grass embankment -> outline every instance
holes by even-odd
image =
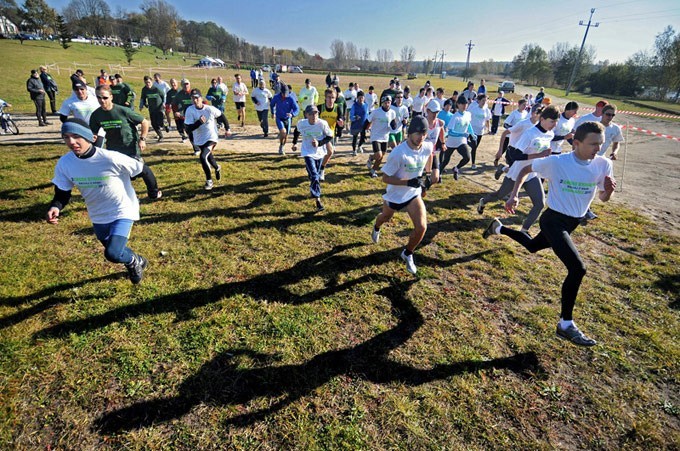
[[[370,229],[381,202],[382,183],[367,177],[363,159],[338,155],[323,186],[327,211],[313,215],[303,163],[298,158],[230,153],[218,155],[225,177],[213,193],[203,193],[201,167],[186,151],[152,150],[146,160],[153,168],[166,194],[160,202],[142,201],[142,219],[133,228],[130,246],[150,259],[145,281],[133,287],[118,266],[105,262],[79,195],[67,207],[57,227],[41,221],[53,192],[49,182],[61,146],[4,147],[0,180],[0,244],[4,255],[0,278],[0,447],[4,449],[125,448],[174,449],[439,449],[443,448],[518,449],[671,449],[680,442],[679,242],[646,219],[613,204],[595,204],[600,219],[574,232],[575,241],[589,267],[576,310],[578,324],[602,343],[591,349],[579,349],[554,337],[563,267],[549,250],[533,256],[500,236],[485,242],[480,233],[493,215],[502,215],[501,205],[491,206],[483,218],[473,210],[482,188],[465,177],[434,188],[427,199],[430,227],[416,255],[420,278],[410,276],[397,256],[411,228],[404,213],[383,229],[380,245],[370,243]]]

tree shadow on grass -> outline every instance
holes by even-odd
[[[389,284],[377,292],[392,304],[391,313],[398,322],[394,327],[355,346],[324,352],[301,364],[277,365],[272,363],[273,357],[244,349],[233,349],[223,352],[202,366],[197,373],[187,378],[180,386],[177,396],[138,402],[130,406],[105,413],[94,422],[92,429],[103,434],[110,434],[145,427],[179,418],[201,403],[217,406],[240,406],[240,411],[248,409],[248,404],[260,398],[270,398],[267,408],[251,408],[248,412],[237,414],[226,420],[226,425],[241,427],[253,424],[281,410],[302,397],[309,395],[335,377],[344,375],[378,384],[399,383],[410,387],[463,374],[489,370],[507,370],[526,378],[544,372],[535,353],[530,352],[489,360],[467,360],[451,364],[438,364],[428,369],[417,368],[394,361],[389,356],[390,352],[407,342],[424,323],[424,318],[406,294],[415,281],[405,281],[377,275],[372,276]],[[242,355],[264,364],[255,368],[239,368],[237,360]]]
[[[370,274],[340,282],[340,277],[344,278],[350,271],[369,270],[373,267],[382,268],[386,263],[397,260],[401,249],[389,249],[358,257],[342,254],[347,251],[363,246],[363,242],[334,247],[330,250],[301,261],[287,269],[259,275],[247,280],[231,282],[204,288],[174,293],[136,304],[119,307],[101,314],[77,320],[67,321],[44,329],[35,333],[33,338],[56,337],[76,333],[82,333],[101,328],[114,323],[146,315],[157,315],[167,313],[174,313],[177,321],[191,317],[193,310],[236,295],[248,296],[257,301],[277,302],[293,305],[307,304],[349,290],[372,279]],[[447,267],[479,258],[489,251],[444,260],[422,257],[422,262]],[[323,288],[299,294],[294,291],[294,285],[311,278],[322,278],[325,282]]]
[[[48,189],[54,186],[50,183],[29,187],[25,187],[0,191],[0,200],[18,200],[27,197],[26,193],[30,191]]]
[[[671,298],[669,305],[669,307],[676,310],[680,310],[680,274],[676,273],[672,274],[661,274],[652,286],[667,293]]]

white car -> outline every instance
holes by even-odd
[[[269,72],[271,71],[271,67],[268,65],[262,65],[261,70],[264,72]]]
[[[290,73],[303,73],[303,71],[301,67],[299,66],[292,66],[289,70]]]

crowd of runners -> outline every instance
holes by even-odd
[[[205,174],[204,190],[212,190],[222,171],[213,153],[221,132],[226,139],[232,132],[224,112],[229,93],[232,97],[240,125],[245,126],[247,104],[252,100],[264,138],[269,135],[269,115],[278,130],[278,154],[299,150],[310,181],[309,189],[316,211],[323,211],[322,184],[339,139],[351,139],[352,155],[366,154],[367,177],[379,178],[386,187],[381,209],[370,231],[372,242],[379,243],[382,226],[400,211],[407,213],[414,227],[400,256],[410,274],[418,273],[414,253],[427,231],[426,193],[448,177],[457,181],[466,165],[475,170],[478,146],[485,135],[501,134],[495,160],[495,178],[504,177],[498,190],[481,197],[476,209],[481,215],[490,202],[506,199],[505,210],[514,215],[520,187],[525,190],[532,204],[519,230],[505,226],[495,217],[483,232],[484,239],[494,235],[506,235],[533,253],[551,247],[568,271],[562,287],[562,308],[556,336],[587,347],[597,343],[577,329],[571,314],[586,268],[570,236],[576,227],[595,216],[589,208],[596,195],[604,202],[610,199],[616,185],[612,175],[612,163],[623,140],[620,127],[613,122],[617,107],[601,101],[594,112],[577,119],[578,105],[572,101],[559,110],[541,90],[535,98],[528,95],[513,104],[500,91],[491,99],[483,79],[476,90],[473,81],[460,93],[433,87],[429,81],[413,92],[396,78],[378,95],[374,85],[364,89],[353,81],[343,92],[337,76],[328,76],[321,94],[308,78],[298,94],[277,75],[266,88],[263,78],[251,78],[252,93],[237,73],[230,89],[221,77],[213,78],[205,95],[187,79],[164,81],[159,73],[144,77],[144,86],[139,97],[139,110],[148,108],[150,121],[134,110],[136,95],[117,73],[111,78],[103,70],[94,89],[88,86],[81,72],[72,76],[73,93],[59,108],[62,136],[70,151],[57,162],[54,178],[55,194],[47,215],[49,223],[56,223],[75,186],[84,198],[97,238],[103,243],[107,260],[126,265],[132,283],[139,283],[149,262],[126,246],[133,222],[139,219],[139,204],[131,180],[142,177],[151,200],[163,197],[152,170],[141,159],[151,129],[160,143],[174,127],[182,143],[188,138]],[[531,227],[539,219],[540,231],[532,236]]]

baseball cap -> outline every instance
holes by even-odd
[[[76,83],[72,83],[72,89],[75,90],[82,88],[86,88],[86,84],[85,84],[81,82],[74,82]]]
[[[392,102],[392,97],[390,95],[386,95],[381,98],[381,103],[388,101]]]
[[[305,114],[307,114],[314,113],[314,112],[318,113],[318,108],[314,105],[308,105],[305,109]]]
[[[182,86],[183,85],[186,84],[190,84],[190,81],[187,79],[183,78],[181,81]]]
[[[407,133],[409,134],[416,133],[426,133],[428,129],[428,124],[426,118],[422,116],[415,116],[411,121],[409,125]]]
[[[432,112],[436,112],[434,113],[441,111],[441,106],[439,102],[434,99],[427,103],[427,109]]]
[[[202,97],[201,91],[198,89],[194,89],[196,88],[192,89],[190,93],[191,97]]]

